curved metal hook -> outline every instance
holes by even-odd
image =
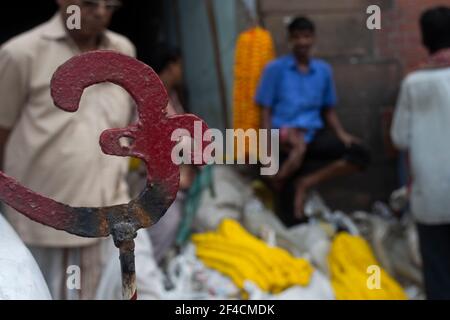
[[[148,175],[147,186],[137,199],[132,200],[129,204],[100,208],[81,208],[71,207],[40,195],[26,188],[12,178],[0,172],[0,199],[10,206],[33,220],[54,228],[85,237],[105,237],[112,233],[116,227],[125,222],[136,230],[150,226],[160,219],[175,199],[179,181],[179,168],[171,161],[171,151],[177,141],[171,141],[171,133],[178,128],[186,129],[193,137],[194,133],[194,121],[200,121],[203,133],[207,128],[206,124],[199,118],[193,115],[185,115],[166,117],[163,111],[167,107],[168,98],[165,88],[156,74],[150,67],[130,57],[111,51],[94,51],[74,57],[58,68],[51,81],[51,93],[56,105],[65,111],[74,112],[78,110],[80,100],[85,88],[103,82],[112,82],[127,90],[137,104],[138,112],[138,121],[125,129],[109,129],[103,132],[100,138],[100,144],[104,153],[109,155],[138,157],[146,163]],[[131,147],[121,147],[119,139],[125,136],[133,140]]]

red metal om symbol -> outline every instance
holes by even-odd
[[[174,129],[184,128],[194,136],[194,121],[201,121],[203,132],[207,130],[206,124],[198,117],[189,114],[166,117],[164,110],[168,103],[168,96],[164,87],[157,75],[150,67],[130,57],[111,51],[94,51],[74,57],[58,68],[51,81],[51,92],[55,105],[68,112],[74,112],[78,110],[81,97],[85,88],[103,82],[109,82],[122,86],[133,98],[138,108],[138,121],[124,129],[110,129],[103,132],[100,138],[100,144],[103,152],[108,155],[137,157],[145,162],[147,169],[147,186],[138,197],[127,204],[100,208],[71,207],[35,193],[0,171],[0,200],[36,222],[83,237],[105,237],[112,235],[116,246],[120,249],[120,256],[122,271],[123,293],[125,299],[136,298],[134,251],[134,239],[138,229],[149,227],[156,223],[165,213],[174,200],[179,186],[179,167],[172,162],[171,151],[177,142],[170,139]],[[129,147],[122,147],[119,140],[124,137],[130,138],[132,142]]]

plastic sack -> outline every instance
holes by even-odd
[[[40,270],[32,255],[12,228],[0,213],[0,300],[50,300],[51,296],[49,290]]]

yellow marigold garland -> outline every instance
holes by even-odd
[[[236,46],[234,74],[233,107],[233,121],[235,129],[259,129],[261,123],[260,119],[261,115],[259,107],[255,103],[254,99],[262,73],[266,64],[275,58],[274,46],[272,38],[269,32],[260,27],[255,27],[240,34]],[[246,154],[248,154],[248,142],[246,142]]]
[[[224,219],[216,232],[210,232],[193,235],[192,240],[196,247],[196,253],[198,257],[205,265],[218,271],[229,277],[239,289],[244,290],[244,281],[249,280],[256,284],[261,289],[267,292],[278,293],[294,285],[307,286],[313,273],[313,269],[309,262],[304,259],[292,257],[286,250],[276,247],[270,247],[264,242],[258,239],[249,233],[237,222],[231,219]]]
[[[400,285],[382,268],[374,256],[368,243],[361,237],[342,232],[337,235],[332,244],[328,259],[331,275],[332,285],[335,293],[336,299],[341,300],[401,300],[408,299]],[[379,288],[371,288],[368,283],[369,278],[373,275],[367,270],[371,266],[375,266],[379,267],[380,284]]]

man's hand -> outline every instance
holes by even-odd
[[[334,108],[328,108],[323,112],[324,119],[327,124],[335,133],[339,140],[341,140],[345,145],[347,147],[351,146],[353,144],[360,144],[362,140],[349,134],[343,127]]]
[[[8,139],[10,132],[10,131],[11,130],[7,129],[0,128],[0,170],[3,170],[4,150],[5,152],[6,143]]]
[[[362,140],[350,134],[345,131],[341,132],[338,132],[337,135],[340,141],[341,140],[343,142],[346,147],[350,147],[353,144],[361,144]]]

